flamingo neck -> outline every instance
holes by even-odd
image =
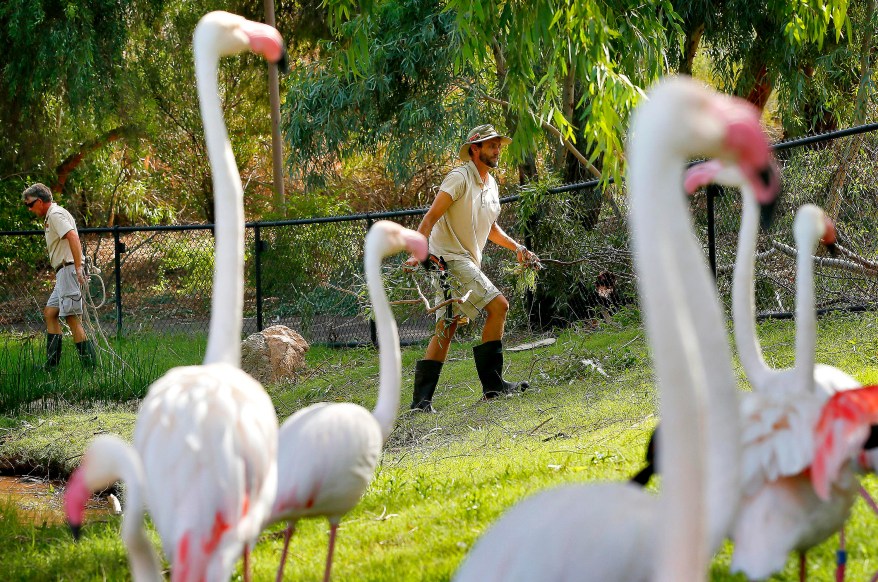
[[[401,357],[397,325],[386,295],[381,274],[381,265],[382,257],[380,251],[372,244],[374,241],[367,238],[364,263],[367,283],[376,325],[379,350],[379,391],[376,405],[372,413],[381,428],[383,438],[386,442],[394,426],[400,404],[401,368]]]
[[[742,367],[751,383],[756,389],[764,388],[771,370],[765,363],[756,331],[755,320],[755,291],[754,284],[755,256],[759,225],[759,209],[753,191],[746,185],[742,185],[741,192],[743,209],[739,234],[735,266],[733,276],[732,303],[732,316],[734,323],[734,337]]]
[[[814,286],[814,264],[813,253],[816,248],[816,241],[803,244],[797,241],[796,301],[795,310],[796,329],[795,344],[795,374],[797,381],[796,386],[804,387],[809,394],[815,391],[814,370],[816,359],[816,337],[817,325]]]
[[[243,190],[223,117],[217,82],[218,56],[195,43],[195,65],[200,108],[211,169],[215,210],[215,251],[211,315],[205,364],[222,362],[240,366],[241,350],[240,345],[243,309],[244,250],[244,225]]]
[[[682,182],[683,160],[668,156],[654,128],[638,126],[631,146],[629,187],[631,232],[634,245],[634,261],[646,330],[652,352],[660,394],[660,410],[662,421],[658,459],[663,478],[659,522],[672,525],[659,540],[657,579],[679,580],[707,570],[708,552],[704,536],[704,459],[703,428],[699,419],[704,415],[704,395],[702,390],[706,383],[690,306],[685,302],[684,283],[677,255],[690,241],[684,228],[689,218],[683,204]],[[687,277],[687,285],[692,279],[691,272]],[[644,110],[655,103],[643,105]]]
[[[126,546],[133,579],[139,581],[156,581],[163,580],[158,557],[144,529],[144,489],[145,477],[140,459],[131,447],[127,446],[123,449],[114,449],[107,460],[115,465],[118,475],[125,484],[125,509],[121,523],[121,536]]]

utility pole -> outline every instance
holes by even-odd
[[[271,112],[272,145],[273,165],[273,179],[275,194],[275,211],[283,213],[285,208],[285,201],[283,177],[283,152],[280,131],[280,112],[279,83],[278,66],[274,63],[269,63],[269,92]],[[276,27],[275,18],[274,0],[264,0],[264,7],[266,24]]]

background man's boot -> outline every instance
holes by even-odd
[[[483,398],[490,399],[505,394],[510,394],[525,390],[530,387],[528,382],[507,382],[502,378],[503,364],[502,340],[494,340],[478,345],[473,348],[476,369],[483,388]]]
[[[47,332],[47,339],[46,348],[47,358],[43,368],[48,371],[57,367],[60,362],[62,350],[62,334],[53,334]]]
[[[96,353],[93,345],[90,340],[86,339],[81,342],[75,343],[82,366],[86,368],[93,368],[96,363]]]
[[[432,405],[432,399],[443,366],[443,362],[432,360],[420,360],[416,362],[413,395],[413,399],[410,409],[431,413],[436,412]]]

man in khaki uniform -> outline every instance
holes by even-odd
[[[484,398],[488,399],[528,388],[528,382],[514,383],[502,379],[503,360],[502,340],[509,302],[481,270],[482,252],[488,240],[515,252],[518,262],[539,260],[534,254],[506,234],[496,221],[500,213],[499,193],[496,182],[489,170],[497,167],[501,150],[511,139],[498,133],[492,125],[486,124],[472,129],[457,155],[463,163],[447,174],[434,201],[416,230],[429,239],[430,254],[444,261],[455,297],[460,298],[469,293],[467,302],[454,304],[454,314],[450,321],[438,311],[436,331],[429,344],[423,359],[416,363],[412,409],[433,412],[432,399],[453,336],[459,323],[476,318],[480,310],[487,312],[481,344],[473,348],[476,367],[482,385]],[[418,261],[412,257],[406,263],[409,268],[414,268]]]
[[[24,190],[22,200],[30,212],[44,219],[45,236],[51,265],[56,274],[55,287],[43,311],[47,329],[47,358],[45,369],[50,370],[56,367],[60,361],[62,348],[62,332],[60,318],[64,317],[70,329],[82,364],[88,367],[94,366],[96,357],[93,345],[88,339],[80,321],[83,306],[81,287],[86,281],[83,269],[81,244],[75,222],[70,213],[55,203],[50,189],[43,184],[37,183]]]

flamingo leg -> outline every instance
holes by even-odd
[[[805,582],[806,578],[806,552],[803,551],[799,553],[799,578],[800,582]]]
[[[250,575],[249,560],[250,552],[248,544],[245,543],[243,553],[243,578],[244,582],[250,582],[251,579]]]
[[[291,538],[295,530],[294,522],[290,522],[285,532],[284,544],[280,561],[276,577],[276,582],[281,582],[283,578],[283,572],[288,554],[288,549]]]
[[[330,574],[333,554],[338,524],[336,523],[330,523],[330,534],[329,543],[326,566],[324,578],[324,582],[330,582]]]
[[[845,548],[845,534],[844,527],[842,527],[839,532],[839,549],[836,555],[836,582],[844,582],[845,576],[847,554]]]

